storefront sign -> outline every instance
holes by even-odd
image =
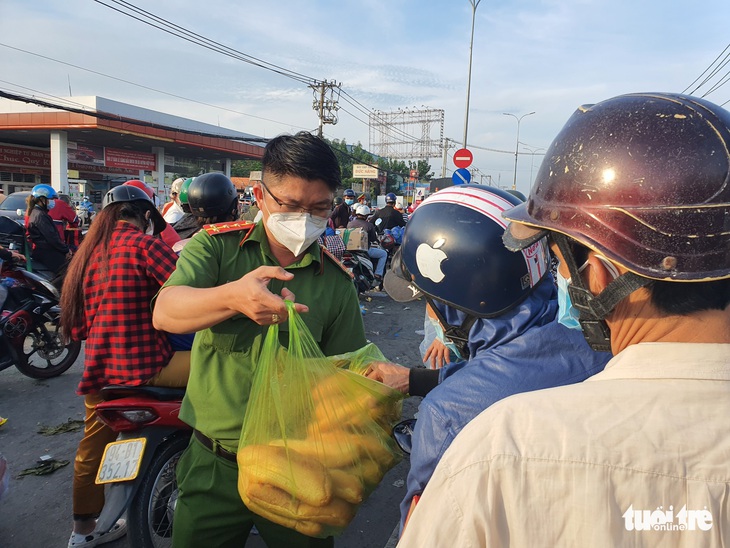
[[[50,167],[50,153],[48,150],[20,147],[0,144],[0,164],[16,166],[43,167]]]
[[[105,166],[112,168],[116,168],[133,169],[149,171],[153,171],[157,169],[155,155],[151,153],[139,152],[117,149],[105,148]]]
[[[353,178],[378,178],[378,169],[379,168],[364,164],[353,164]]]
[[[79,144],[77,143],[75,149],[68,147],[67,157],[69,162],[81,164],[104,165],[104,147],[95,145]]]

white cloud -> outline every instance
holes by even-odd
[[[726,23],[730,10],[727,0],[709,0],[698,10],[677,2],[573,0],[482,1],[476,13],[469,139],[476,146],[506,150],[514,149],[516,120],[501,113],[537,112],[521,122],[520,140],[534,147],[545,147],[578,105],[630,91],[683,91],[727,45]],[[384,110],[425,106],[446,110],[446,136],[462,139],[472,9],[466,0],[311,0],[273,0],[265,3],[248,0],[221,0],[205,3],[188,0],[134,0],[135,5],[238,50],[314,78],[342,81],[344,90],[369,108]],[[264,136],[318,126],[310,91],[304,84],[202,48],[131,19],[90,0],[3,0],[0,6],[0,42],[185,97],[223,107],[246,115],[184,101],[26,54],[0,47],[0,79],[56,95],[68,95],[69,78],[75,95],[99,95]],[[483,172],[511,183],[514,156],[475,150],[475,165]],[[368,145],[368,126],[341,110],[339,125],[325,127],[326,135]],[[526,190],[531,164],[520,157],[519,178],[522,190]],[[730,85],[709,97],[720,104],[730,98]],[[364,121],[368,117],[343,99],[342,107]]]

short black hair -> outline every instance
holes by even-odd
[[[263,174],[271,174],[275,176],[281,176],[290,175],[300,177],[310,181],[317,180],[323,181],[333,193],[341,184],[341,175],[339,163],[334,153],[325,140],[305,131],[301,131],[294,135],[285,134],[278,136],[267,143],[264,152],[262,164]]]
[[[725,310],[730,304],[730,278],[716,281],[683,283],[653,280],[646,286],[650,293],[652,304],[661,312],[671,315],[684,315],[707,310]]]

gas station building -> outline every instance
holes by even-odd
[[[154,188],[160,203],[167,201],[170,184],[176,177],[190,177],[212,171],[222,172],[230,177],[232,161],[242,159],[262,159],[264,143],[256,136],[95,96],[61,99],[54,105],[30,103],[9,99],[0,99],[0,188],[6,195],[18,191],[29,190],[37,183],[47,183],[77,202],[85,195],[100,206],[104,194],[111,188],[131,179],[141,179]]]

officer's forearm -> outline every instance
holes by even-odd
[[[209,288],[196,288],[185,286],[172,286],[164,288],[157,297],[153,312],[153,324],[156,329],[174,333],[193,333],[217,324],[232,317],[238,313],[227,306],[230,301],[227,294],[229,289],[226,285]]]

